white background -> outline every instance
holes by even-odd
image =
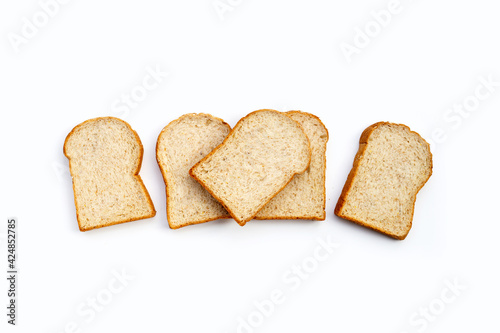
[[[461,1],[401,0],[398,13],[363,47],[348,62],[341,50],[342,43],[354,44],[355,32],[374,20],[370,12],[388,8],[389,1],[355,1],[231,0],[232,10],[219,15],[210,0],[184,1],[72,1],[59,7],[59,11],[16,51],[8,39],[21,34],[24,25],[42,10],[37,0],[3,1],[0,5],[0,133],[1,145],[0,232],[2,272],[6,264],[5,235],[7,217],[18,217],[19,290],[18,327],[6,325],[6,280],[1,272],[0,295],[2,332],[87,332],[237,332],[240,318],[253,317],[255,327],[240,328],[240,332],[491,332],[499,330],[500,296],[498,194],[499,177],[496,140],[499,120],[500,87],[496,87],[467,117],[446,113],[455,104],[473,100],[481,77],[500,81],[499,3],[489,0]],[[230,219],[174,230],[169,229],[166,218],[164,184],[155,159],[155,143],[161,128],[184,113],[205,112],[223,118],[232,126],[243,116],[262,107],[285,111],[297,109],[319,115],[330,132],[327,155],[327,219],[323,221],[253,221],[242,227]],[[412,229],[405,241],[397,241],[334,216],[333,210],[351,166],[361,131],[378,120],[405,123],[431,142],[436,128],[446,137],[433,147],[435,173],[418,195]],[[138,133],[146,150],[140,173],[157,209],[156,217],[83,233],[78,230],[68,163],[62,152],[65,135],[80,122],[97,116],[122,116]],[[118,114],[112,104],[141,84],[149,69],[157,67],[170,74],[129,114]],[[329,239],[341,244],[295,288],[283,278],[295,264],[310,263],[319,239]],[[76,313],[92,298],[109,296],[108,284],[114,282],[113,271],[124,271],[135,278],[93,317]],[[285,300],[261,321],[254,302],[267,300],[274,289],[283,291]],[[432,319],[422,321],[417,312],[431,306]],[[455,282],[467,288],[452,294],[446,284]]]

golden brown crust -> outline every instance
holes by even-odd
[[[275,216],[257,217],[257,216],[252,219],[257,220],[299,220],[324,221],[326,217],[325,213],[323,217],[311,216]]]
[[[115,117],[100,117],[96,118],[89,119],[81,123],[74,127],[66,137],[63,148],[63,152],[66,157],[71,160],[66,150],[66,145],[68,140],[78,128],[82,126],[87,123],[99,120],[117,120],[123,123],[133,132],[138,144],[140,148],[140,155],[136,170],[135,170],[133,175],[139,182],[144,191],[145,196],[152,212],[152,214],[137,218],[126,219],[114,222],[108,223],[104,223],[94,226],[87,228],[82,227],[80,220],[78,204],[77,205],[76,196],[75,185],[73,181],[72,182],[77,219],[79,226],[80,231],[87,231],[103,227],[139,220],[153,217],[156,215],[156,211],[154,205],[148,192],[139,174],[142,165],[143,153],[143,146],[141,141],[138,135],[127,122]],[[71,167],[71,163],[69,163],[70,173],[73,179],[73,172]]]
[[[178,229],[185,226],[199,224],[216,220],[221,219],[231,218],[231,215],[224,215],[220,217],[189,223],[185,223],[177,226],[172,226],[170,223],[171,218],[170,217],[169,199],[170,197],[169,190],[167,182],[167,176],[166,171],[161,168],[161,164],[158,157],[159,148],[158,147],[160,138],[164,132],[171,126],[177,123],[183,119],[195,115],[200,115],[210,117],[213,119],[220,121],[231,131],[230,125],[226,123],[223,119],[204,113],[191,113],[189,114],[185,114],[176,119],[172,121],[163,128],[158,137],[156,145],[156,159],[159,167],[162,174],[166,189],[166,199],[167,203],[166,207],[167,215],[167,220],[171,229]]]
[[[279,220],[288,219],[295,220],[293,219],[313,220],[322,221],[326,219],[326,211],[325,213],[326,207],[326,147],[323,155],[325,168],[324,169],[324,174],[323,174],[325,181],[323,184],[323,212],[322,217],[314,216],[305,216],[307,215],[301,216],[288,217],[280,216],[269,216],[261,217],[257,216],[253,219],[260,220]],[[322,125],[326,132],[327,138],[327,143],[329,139],[329,134],[328,130],[320,118],[315,115],[305,112],[298,110],[293,110],[283,113],[287,115],[296,114],[301,114],[307,116],[313,117]]]
[[[241,220],[222,202],[221,198],[216,195],[208,188],[204,182],[194,175],[193,169],[203,162],[211,156],[223,146],[226,142],[234,133],[241,126],[241,122],[247,118],[255,113],[259,112],[266,111],[274,112],[280,114],[284,113],[275,110],[267,109],[261,109],[252,112],[248,114],[244,117],[240,119],[222,143],[206,156],[192,167],[189,171],[189,174],[201,184],[217,201],[221,203],[237,223],[243,226],[249,221],[254,218],[258,211],[251,217],[246,219]],[[311,152],[309,139],[306,137],[308,136],[304,134],[307,140],[309,151],[308,162],[305,168],[301,171],[294,174],[299,174],[305,172],[309,166],[311,158]],[[275,195],[278,193],[289,184],[293,177],[293,175],[289,180],[280,190],[275,193]],[[302,126],[294,121],[295,124],[304,132]],[[268,203],[274,196],[266,201],[261,207]]]
[[[366,128],[361,135],[359,142],[359,148],[356,154],[353,162],[353,166],[348,176],[334,211],[335,215],[381,233],[393,238],[400,240],[404,240],[411,229],[414,212],[414,208],[416,200],[416,196],[420,190],[425,184],[432,174],[433,165],[430,147],[426,140],[421,137],[418,133],[413,131],[407,126],[403,124],[398,124],[387,122],[378,122]],[[346,197],[350,190],[353,184],[353,181],[358,171],[359,162],[363,156],[365,150],[370,136],[374,130],[382,124],[401,126],[405,127],[412,133],[417,135],[427,144],[429,153],[431,157],[430,173],[427,178],[416,191],[413,197],[413,204],[412,215],[410,221],[410,227],[405,235],[399,236],[394,235],[368,225],[362,221],[345,216],[340,213],[346,202]]]

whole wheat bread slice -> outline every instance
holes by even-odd
[[[355,157],[352,170],[349,175],[335,209],[336,215],[380,232],[397,239],[404,239],[411,229],[416,195],[432,174],[432,156],[429,145],[419,134],[410,130],[407,126],[385,122],[379,122],[367,128],[361,135],[359,149]]]
[[[325,209],[326,194],[325,185],[326,157],[326,147],[328,139],[328,132],[326,128],[319,118],[311,114],[299,111],[292,111],[285,113],[301,125],[310,142],[311,152],[311,161],[309,167],[304,173],[295,175],[289,184],[258,212],[254,219],[301,219],[324,220],[326,216]]]
[[[143,153],[143,147],[137,133],[125,122],[119,119],[111,117],[103,117],[88,120],[76,126],[67,136],[64,145],[64,153],[69,160],[70,171],[72,176],[76,212],[80,230],[85,231],[93,229],[155,216],[155,210],[150,197],[139,175]]]
[[[190,174],[212,194],[227,210],[236,221],[241,225],[252,219],[264,205],[268,202],[289,183],[295,174],[304,172],[309,165],[311,153],[307,137],[299,124],[283,113],[272,110],[260,110],[251,113],[239,121],[224,142],[198,163],[190,170]]]
[[[160,168],[166,185],[167,205],[167,217],[169,225],[173,230],[184,226],[206,222],[218,219],[231,217],[220,203],[216,200],[195,180],[189,174],[190,168],[208,154],[224,140],[231,130],[230,126],[220,119],[207,114],[187,114],[171,122],[163,129],[158,138],[156,151],[157,161]]]

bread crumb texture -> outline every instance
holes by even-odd
[[[361,136],[359,149],[354,161],[353,166],[336,207],[335,214],[341,217],[378,231],[397,239],[403,239],[407,236],[412,224],[416,195],[432,174],[432,157],[428,143],[419,135],[403,125],[381,122],[368,127]]]
[[[76,210],[80,230],[84,231],[120,223],[152,217],[156,213],[149,195],[139,175],[142,160],[143,148],[138,136],[127,123],[119,119],[111,117],[90,119],[76,126],[67,136],[64,146],[64,153],[68,157],[72,176]]]
[[[167,215],[169,226],[174,229],[189,225],[196,224],[223,218],[231,217],[221,204],[194,179],[189,174],[190,168],[211,152],[215,148],[222,143],[231,130],[230,126],[220,119],[207,114],[187,114],[173,121],[164,128],[158,137],[157,146],[157,161],[162,172],[166,186],[167,198]]]
[[[311,154],[307,137],[299,124],[283,113],[272,110],[260,110],[251,113],[239,121],[223,143],[192,168],[190,172],[218,201],[222,203],[234,219],[241,225],[253,218],[262,207],[290,182],[294,174],[304,172],[308,167]]]
[[[290,117],[301,125],[310,142],[311,154],[311,161],[309,166],[304,173],[295,175],[288,185],[273,198],[259,211],[255,217],[257,219],[301,219],[324,220],[326,216],[325,211],[325,203],[326,197],[325,191],[326,149],[328,138],[328,132],[326,128],[319,118],[311,114],[298,111],[292,111],[285,113]]]

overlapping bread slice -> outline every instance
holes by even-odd
[[[416,195],[432,174],[432,157],[429,145],[420,135],[410,130],[407,126],[385,122],[379,122],[367,128],[361,135],[359,149],[355,157],[353,165],[335,209],[336,215],[380,232],[397,239],[404,239],[410,230],[412,223]]]
[[[173,230],[184,226],[206,222],[218,219],[231,217],[220,203],[216,200],[194,179],[189,174],[189,169],[208,154],[224,140],[231,130],[230,126],[222,120],[207,114],[187,114],[171,122],[163,129],[158,138],[156,151],[158,164],[160,168],[166,185],[167,203],[167,217],[169,225]]]
[[[103,117],[88,120],[76,126],[67,136],[64,145],[64,153],[69,160],[70,171],[72,176],[76,212],[80,230],[85,231],[120,223],[153,217],[156,213],[149,195],[139,175],[143,153],[143,148],[137,133],[125,122],[119,119],[111,117]]]
[[[285,114],[301,125],[310,142],[311,152],[311,161],[309,167],[304,173],[295,175],[289,184],[265,205],[256,215],[254,219],[301,219],[324,220],[326,216],[325,211],[325,182],[326,160],[326,147],[328,139],[328,132],[326,128],[319,118],[311,114],[298,111],[290,111]]]
[[[252,219],[264,205],[268,202],[289,183],[294,175],[305,171],[309,165],[311,153],[308,138],[298,123],[285,114],[274,110],[260,110],[251,113],[240,120],[221,145],[215,149],[192,168],[189,173],[212,194],[227,210],[236,221],[241,225]]]

